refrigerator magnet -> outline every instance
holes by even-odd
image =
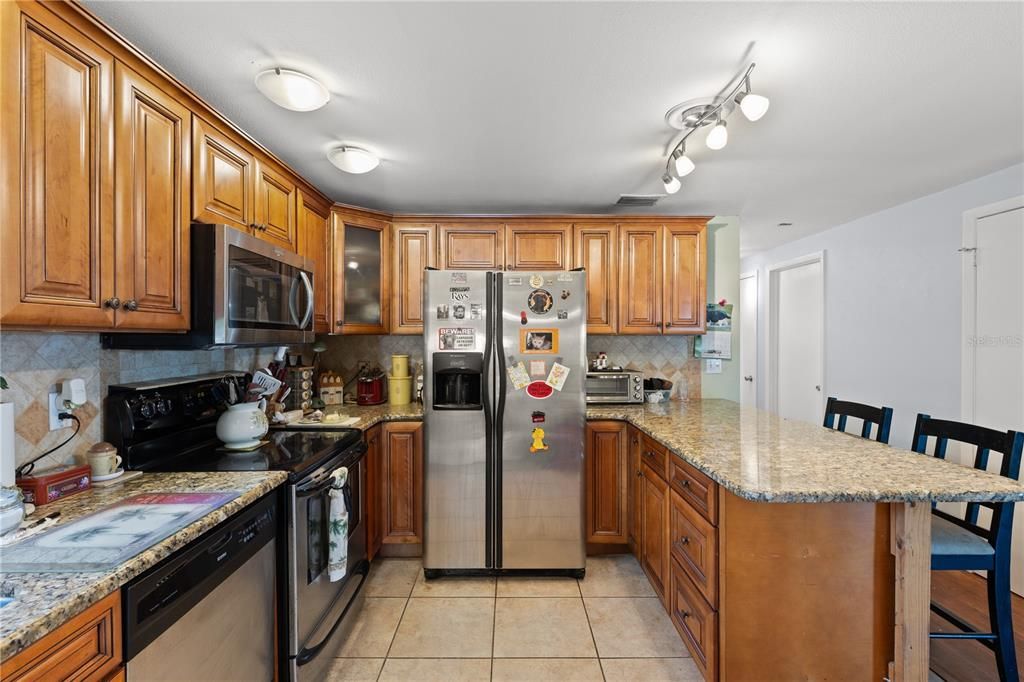
[[[515,390],[519,390],[530,384],[530,378],[523,363],[519,361],[518,363],[508,368],[509,379],[514,389]]]
[[[546,361],[542,360],[529,360],[529,375],[535,377],[544,377],[547,373]]]
[[[557,362],[554,362],[548,375],[545,383],[560,392],[563,388],[569,374],[570,368]]]
[[[536,399],[545,399],[550,397],[553,393],[553,388],[543,381],[531,381],[526,388],[526,394],[530,397]]]
[[[522,277],[509,277],[507,280],[509,286],[522,286],[523,282]]]
[[[527,303],[530,310],[534,313],[540,315],[545,314],[550,311],[554,303],[553,295],[545,289],[534,289],[528,296]]]
[[[439,342],[438,349],[443,350],[473,351],[475,347],[475,330],[472,328],[460,328],[441,328],[438,330]]]
[[[558,335],[558,330],[553,328],[527,328],[520,330],[520,353],[525,354],[542,354],[557,353],[559,344]]]

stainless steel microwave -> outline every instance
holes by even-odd
[[[314,275],[312,261],[227,225],[194,224],[191,228],[191,330],[183,334],[103,334],[103,345],[108,348],[182,349],[228,346],[271,346],[313,343]]]
[[[586,403],[606,403],[621,404],[644,403],[643,382],[643,376],[641,372],[633,370],[623,370],[621,371],[587,371],[585,379]]]

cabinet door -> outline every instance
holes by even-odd
[[[662,292],[661,268],[662,264],[662,225],[620,225],[619,292],[619,332],[626,334],[656,334],[661,332]]]
[[[224,223],[248,231],[253,221],[254,158],[251,154],[209,123],[196,116],[193,119],[193,192],[192,215],[195,221],[214,224]]]
[[[394,290],[392,294],[392,313],[391,334],[422,334],[424,329],[423,308],[423,275],[425,267],[434,267],[436,262],[436,228],[435,224],[417,223],[395,223],[393,227],[393,245],[392,278],[394,282]]]
[[[670,553],[673,560],[682,566],[707,601],[713,606],[717,604],[718,580],[718,535],[715,527],[688,504],[680,494],[670,488]]]
[[[629,528],[629,541],[635,556],[639,557],[641,553],[642,541],[641,516],[642,504],[642,472],[640,466],[640,458],[641,442],[639,432],[635,427],[629,426],[628,431],[628,494]]]
[[[701,334],[705,332],[706,278],[705,222],[695,222],[682,224],[670,224],[665,229],[664,291],[665,311],[664,316],[664,333],[687,334]]]
[[[387,222],[334,211],[332,215],[333,309],[333,331],[348,334],[387,334],[390,302],[390,226]]]
[[[507,225],[505,233],[506,262],[508,270],[566,270],[570,269],[571,253],[571,224],[531,225],[518,225]]]
[[[330,331],[331,307],[330,298],[331,286],[329,208],[300,191],[298,196],[299,238],[300,254],[313,262],[314,306],[314,331],[318,333],[326,333]]]
[[[296,199],[297,189],[295,183],[284,173],[265,161],[259,161],[256,166],[255,205],[254,216],[254,234],[264,240],[291,251],[296,251]]]
[[[112,97],[113,57],[49,12],[42,3],[0,3],[3,14],[0,67],[5,121],[0,128],[4,194],[1,225],[4,257],[0,319],[7,325],[108,328],[114,324],[114,310],[104,304],[114,293]]]
[[[438,228],[438,261],[440,269],[469,270],[500,270],[504,268],[504,224],[473,224],[441,224]]]
[[[592,421],[586,423],[585,460],[586,494],[586,523],[587,541],[593,543],[625,544],[628,540],[627,488],[628,474],[627,468],[626,425],[618,421]]]
[[[364,461],[366,462],[366,508],[365,517],[367,521],[367,542],[368,560],[372,561],[380,549],[383,537],[383,521],[384,517],[381,439],[381,427],[377,425],[365,432],[367,450]]]
[[[668,520],[669,506],[668,486],[656,472],[646,465],[642,463],[641,528],[641,565],[655,590],[664,603],[666,599],[669,576]]]
[[[606,224],[575,224],[574,229],[574,257],[573,268],[585,267],[587,289],[587,334],[614,334],[617,330],[618,283],[616,274],[617,256],[617,226]]]
[[[116,314],[116,328],[124,329],[186,331],[189,327],[189,247],[190,111],[180,101],[118,62],[115,69],[116,122],[115,126],[116,182],[115,186],[117,263],[116,294],[122,302]]]
[[[417,544],[423,542],[423,469],[422,422],[392,422],[384,424],[382,433],[384,461],[383,473],[384,489],[383,544]]]

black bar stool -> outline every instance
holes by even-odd
[[[988,605],[992,632],[981,632],[958,616],[933,601],[931,610],[963,632],[955,633],[930,633],[933,639],[976,639],[994,651],[1000,680],[1019,680],[1012,624],[1012,594],[1010,590],[1011,541],[1014,504],[1010,502],[996,503],[972,502],[967,504],[964,519],[933,508],[932,526],[931,570],[987,570]],[[991,453],[1001,454],[1000,475],[1018,480],[1024,448],[1024,433],[1012,431],[1002,432],[965,423],[933,419],[926,414],[918,414],[913,441],[913,450],[926,455],[929,436],[935,438],[934,456],[945,459],[948,441],[952,440],[975,446],[974,468],[986,471]],[[981,506],[993,511],[988,529],[978,522]]]
[[[876,407],[854,402],[842,401],[834,397],[828,397],[824,421],[824,427],[845,432],[848,417],[858,418],[864,421],[860,437],[869,438],[872,424],[877,425],[876,441],[888,444],[893,411],[891,407]],[[838,426],[836,426],[835,421],[838,415]]]

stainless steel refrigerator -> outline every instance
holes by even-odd
[[[427,578],[450,574],[524,573],[583,576],[585,565],[583,490],[585,406],[586,291],[583,271],[509,272],[427,270],[424,274],[425,365],[424,406],[425,436],[425,535],[424,566]]]

